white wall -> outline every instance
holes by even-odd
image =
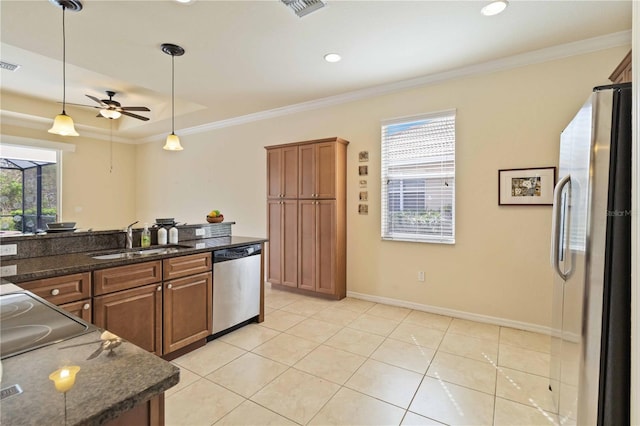
[[[608,50],[486,75],[470,77],[335,106],[182,137],[185,150],[179,153],[162,151],[160,142],[138,146],[136,168],[137,218],[151,222],[156,217],[171,217],[191,223],[203,222],[207,212],[215,208],[223,211],[226,220],[235,221],[234,234],[266,237],[265,145],[337,136],[348,140],[348,258],[347,287],[350,291],[505,319],[544,327],[550,324],[552,275],[548,260],[551,208],[544,206],[497,206],[497,175],[499,169],[530,167],[557,166],[559,134],[588,96],[592,86],[608,83],[607,77],[628,51],[626,47]],[[442,110],[457,108],[456,245],[443,245],[380,241],[380,120]],[[369,150],[369,216],[358,215],[358,151]],[[418,270],[426,271],[426,283],[417,283]]]

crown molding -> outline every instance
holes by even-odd
[[[182,129],[176,131],[182,136],[197,134],[218,129],[240,125],[306,111],[328,107],[397,92],[413,88],[435,84],[470,76],[486,74],[590,53],[607,49],[631,44],[632,38],[631,30],[619,32],[524,53],[483,63],[425,76],[372,87],[342,94],[258,112]],[[164,138],[165,134],[147,137],[139,140],[143,142],[149,142]]]

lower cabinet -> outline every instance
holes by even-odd
[[[91,299],[85,299],[74,302],[59,305],[59,307],[89,323],[92,323],[92,303]]]
[[[162,304],[162,283],[157,283],[100,296],[94,297],[94,324],[109,331],[142,348],[159,356],[163,354],[162,341],[162,317],[163,313]]]
[[[166,259],[162,261],[153,261],[94,271],[94,285],[93,322],[96,326],[103,328],[142,348],[159,356],[165,355],[187,346],[200,340],[204,341],[212,332],[212,281],[211,252]]]
[[[208,272],[172,280],[164,283],[163,297],[164,301],[163,323],[164,345],[164,352],[169,353],[202,339],[204,339],[212,333],[212,273]]]
[[[129,426],[133,425],[138,426],[162,426],[165,424],[164,417],[164,394],[160,394],[152,399],[125,412],[116,418],[105,424],[109,426]]]

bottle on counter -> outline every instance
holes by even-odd
[[[178,229],[174,226],[169,229],[169,243],[172,244],[178,244]]]
[[[166,245],[167,243],[167,231],[164,227],[160,227],[158,230],[157,234],[158,244],[161,245]]]
[[[144,228],[141,235],[141,247],[149,247],[151,244],[151,234],[147,223],[144,223]]]

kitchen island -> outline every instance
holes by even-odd
[[[91,360],[86,359],[101,345],[101,329],[93,329],[89,333],[3,359],[1,384],[3,391],[17,384],[23,392],[2,398],[0,405],[0,424],[7,425],[94,425],[109,424],[112,420],[117,424],[164,424],[164,392],[179,382],[179,369],[170,363],[124,340],[111,354],[106,350]],[[57,391],[49,375],[58,369],[72,366],[80,367],[74,385],[65,395]],[[2,285],[2,292],[11,292],[16,288],[11,285]]]

